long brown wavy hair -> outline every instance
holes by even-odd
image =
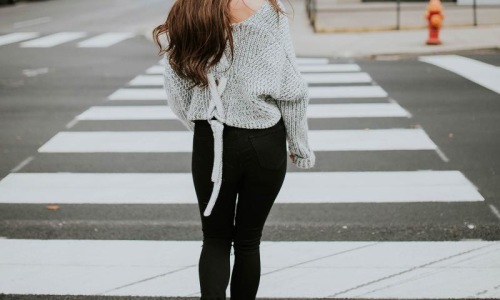
[[[179,77],[190,80],[195,83],[192,87],[199,85],[204,87],[208,86],[208,80],[206,74],[207,69],[218,63],[222,56],[228,39],[230,44],[231,56],[235,55],[232,32],[230,9],[229,5],[231,0],[176,0],[168,14],[166,22],[155,27],[152,33],[154,41],[160,49],[158,55],[163,55],[168,52],[169,62],[172,68]],[[277,0],[264,0],[270,3],[277,13],[287,14],[279,6]],[[164,48],[159,40],[161,34],[166,34],[168,41],[168,47]]]

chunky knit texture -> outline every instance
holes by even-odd
[[[290,32],[287,16],[279,15],[269,3],[265,0],[263,5],[251,16],[244,21],[232,24],[235,56],[231,57],[229,42],[224,52],[227,59],[223,59],[208,70],[215,80],[224,80],[223,92],[219,97],[223,107],[221,117],[227,125],[243,128],[268,128],[275,124],[283,117],[287,133],[287,143],[289,152],[294,154],[296,166],[300,168],[312,168],[315,163],[315,155],[308,143],[308,126],[306,112],[309,101],[308,85],[299,70]],[[213,115],[213,89],[200,87],[188,88],[192,83],[177,76],[169,64],[167,55],[164,55],[164,88],[167,94],[167,100],[170,107],[187,129],[194,131],[194,120],[210,120]],[[282,2],[278,0],[280,7],[286,10]]]

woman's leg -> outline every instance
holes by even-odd
[[[211,179],[211,175],[213,164],[213,140],[210,128],[204,127],[195,133],[193,141],[192,164],[192,174],[202,223],[203,243],[199,261],[199,275],[201,294],[201,299],[226,299],[226,291],[230,277],[230,253],[234,224],[234,214],[237,189],[235,184],[231,179],[237,177],[232,174],[234,154],[228,149],[224,152],[223,171],[223,179],[220,192],[210,216],[206,217],[202,215],[208,203],[214,185]]]
[[[238,300],[255,299],[260,281],[261,266],[260,257],[260,242],[264,224],[284,181],[287,167],[286,136],[284,127],[278,127],[266,132],[266,128],[257,136],[249,137],[249,150],[244,169],[242,185],[239,193],[236,211],[234,241],[235,259],[231,281],[231,299]]]

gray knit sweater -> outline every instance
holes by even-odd
[[[267,0],[251,17],[232,25],[235,51],[233,65],[225,72],[231,62],[231,52],[228,43],[222,60],[208,70],[209,87],[188,89],[192,83],[177,76],[168,62],[167,56],[164,57],[164,86],[170,108],[190,131],[194,130],[194,120],[210,120],[214,115],[218,121],[211,123],[215,139],[222,139],[222,123],[241,128],[267,128],[273,126],[282,116],[286,128],[288,149],[294,156],[298,168],[312,168],[315,163],[315,155],[308,143],[308,126],[306,112],[309,100],[308,85],[299,70],[290,32],[287,16],[280,15],[278,24],[278,14]],[[215,143],[214,169],[212,180],[217,183],[221,176],[221,158],[222,146]],[[286,10],[282,2],[278,0],[280,7]],[[214,190],[214,196],[219,192]],[[205,215],[209,215],[210,208]]]

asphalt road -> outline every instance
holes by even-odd
[[[275,203],[262,236],[265,241],[453,241],[465,239],[500,240],[500,155],[500,98],[499,94],[451,72],[423,62],[416,57],[403,57],[396,60],[346,60],[329,62],[356,64],[374,80],[370,84],[382,87],[389,95],[383,99],[366,97],[362,98],[311,99],[311,104],[378,103],[393,100],[412,115],[408,118],[329,118],[309,120],[310,130],[421,128],[440,150],[334,151],[317,152],[317,168],[310,170],[300,170],[288,162],[289,172],[413,171],[420,170],[455,170],[461,172],[478,190],[485,200],[465,202],[321,203]],[[47,35],[65,31],[83,31],[88,33],[87,38],[109,32],[133,32],[133,36],[112,46],[101,48],[80,48],[77,44],[81,39],[46,48],[21,47],[19,42],[0,46],[0,181],[14,173],[186,173],[190,172],[190,153],[44,153],[37,150],[59,132],[130,131],[172,131],[185,130],[177,120],[127,120],[75,121],[75,117],[93,106],[157,105],[166,103],[152,100],[130,101],[109,101],[107,97],[159,62],[155,46],[140,33],[150,21],[147,14],[167,5],[167,1],[121,1],[122,5],[118,10],[113,5],[116,1],[54,1],[19,3],[16,7],[0,6],[0,35],[32,30]],[[202,236],[198,210],[195,204],[93,204],[89,203],[61,204],[59,210],[48,210],[45,203],[5,203],[0,203],[0,236],[9,239],[89,239],[112,240],[200,240]],[[466,52],[459,55],[500,67],[500,53]],[[329,84],[329,86],[358,86],[364,83]]]

